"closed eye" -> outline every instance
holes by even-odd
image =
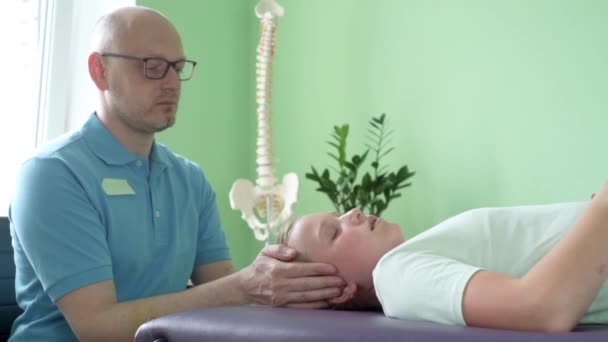
[[[341,229],[339,223],[340,222],[336,222],[336,224],[332,226],[333,231],[332,235],[331,240],[332,241],[336,240],[341,233]]]
[[[326,241],[332,242],[337,239],[341,232],[341,226],[339,216],[336,212],[327,214],[330,214],[324,218],[320,226],[319,231],[319,236],[321,240]]]
[[[175,70],[178,72],[182,72],[184,68],[185,62],[183,61],[179,61],[178,63],[174,65]]]

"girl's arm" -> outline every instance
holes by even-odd
[[[488,271],[481,271],[471,277],[463,296],[463,314],[467,325],[494,328],[558,332],[569,331],[579,322],[594,300],[606,278],[608,261],[608,182],[606,182],[594,197],[585,211],[575,225],[555,247],[546,255],[524,276],[520,279]]]

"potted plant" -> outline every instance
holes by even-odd
[[[378,117],[373,117],[370,121],[369,136],[365,151],[361,154],[355,154],[349,159],[346,152],[347,139],[349,131],[349,125],[335,126],[328,144],[333,148],[328,154],[337,164],[337,168],[332,168],[336,174],[336,178],[332,180],[332,173],[326,168],[320,173],[312,166],[311,171],[304,176],[311,180],[317,182],[319,186],[316,190],[326,194],[334,206],[337,212],[343,213],[353,208],[360,208],[363,212],[379,216],[386,209],[392,200],[401,196],[400,190],[411,185],[407,180],[414,176],[415,172],[410,172],[406,164],[393,172],[387,172],[387,166],[382,164],[384,157],[395,149],[387,146],[393,131],[388,129],[388,122],[384,113]],[[360,168],[369,157],[371,170],[358,177]]]

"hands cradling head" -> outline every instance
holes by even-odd
[[[320,262],[332,264],[338,269],[338,273],[346,282],[342,295],[328,301],[329,304],[335,305],[339,308],[358,309],[375,307],[379,306],[373,287],[372,271],[377,263],[384,254],[404,241],[399,225],[387,222],[382,219],[372,215],[364,216],[360,210],[354,209],[340,216],[334,213],[320,213],[303,216],[282,233],[278,242],[294,248],[298,251],[297,260],[301,261]]]

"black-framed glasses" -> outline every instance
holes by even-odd
[[[142,61],[144,65],[144,77],[151,79],[161,79],[165,77],[170,67],[173,67],[177,73],[180,81],[188,81],[192,76],[197,62],[195,61],[182,59],[172,62],[160,57],[141,57],[121,54],[113,53],[100,53],[101,56],[106,57],[114,57]]]

